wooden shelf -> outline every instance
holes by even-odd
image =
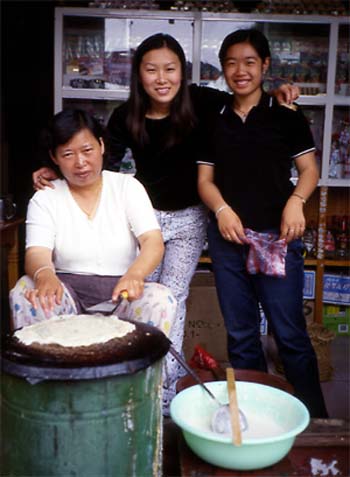
[[[316,259],[305,259],[304,261],[304,265],[307,266],[317,266],[318,260]]]
[[[335,267],[350,267],[350,260],[337,260],[325,259],[323,260],[322,261],[324,266]]]

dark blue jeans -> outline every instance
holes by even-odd
[[[286,278],[276,278],[259,273],[255,275],[247,274],[246,263],[249,246],[234,244],[223,239],[218,229],[216,221],[211,218],[208,228],[209,251],[212,261],[218,297],[227,333],[228,357],[233,367],[266,371],[267,367],[260,338],[260,316],[258,306],[260,302],[277,345],[280,357],[283,364],[287,380],[293,385],[297,397],[305,403],[312,417],[328,417],[320,384],[317,359],[307,332],[305,319],[303,313],[303,291],[304,275],[302,251],[303,247],[301,240],[296,240],[289,244],[286,259]]]

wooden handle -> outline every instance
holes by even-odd
[[[231,419],[232,437],[232,441],[234,445],[239,446],[242,444],[241,430],[240,426],[239,411],[237,399],[236,385],[235,381],[234,372],[233,368],[227,368],[226,371],[227,381],[227,385],[229,401],[230,415]]]
[[[120,294],[120,295],[123,299],[127,299],[128,297],[128,291],[126,290],[122,290]]]

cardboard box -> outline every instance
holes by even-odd
[[[227,361],[226,340],[226,332],[223,319],[218,302],[216,292],[215,286],[197,286],[191,287],[187,303],[187,312],[185,329],[183,350],[187,361],[192,357],[195,345],[199,345],[209,352],[217,361]]]
[[[334,332],[336,335],[341,336],[341,335],[350,336],[350,322],[346,322],[346,321],[333,318],[333,320],[331,320],[331,319],[324,323],[325,328],[326,328]]]
[[[183,349],[186,359],[188,360],[192,357],[195,345],[199,345],[211,354],[217,361],[228,361],[227,352],[227,345],[226,330],[217,297],[215,285],[208,282],[195,286],[191,286],[189,296],[187,302],[187,311]],[[267,322],[261,310],[261,335],[267,334]]]
[[[350,336],[350,306],[334,305],[324,305],[323,310],[323,325],[328,329],[334,331],[338,335],[346,335]]]
[[[332,304],[341,305],[350,305],[350,276],[344,275],[328,274],[324,274],[323,283],[323,302]]]

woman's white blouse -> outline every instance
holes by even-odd
[[[35,246],[46,247],[53,251],[53,261],[55,265],[56,271],[81,274],[110,275],[114,276],[123,275],[137,256],[138,250],[138,244],[136,238],[146,232],[160,228],[158,223],[150,200],[142,184],[130,175],[107,171],[103,171],[103,184],[99,206],[93,219],[89,220],[87,216],[79,207],[72,196],[65,180],[54,180],[55,189],[49,188],[36,192],[29,203],[26,222],[26,248]]]

